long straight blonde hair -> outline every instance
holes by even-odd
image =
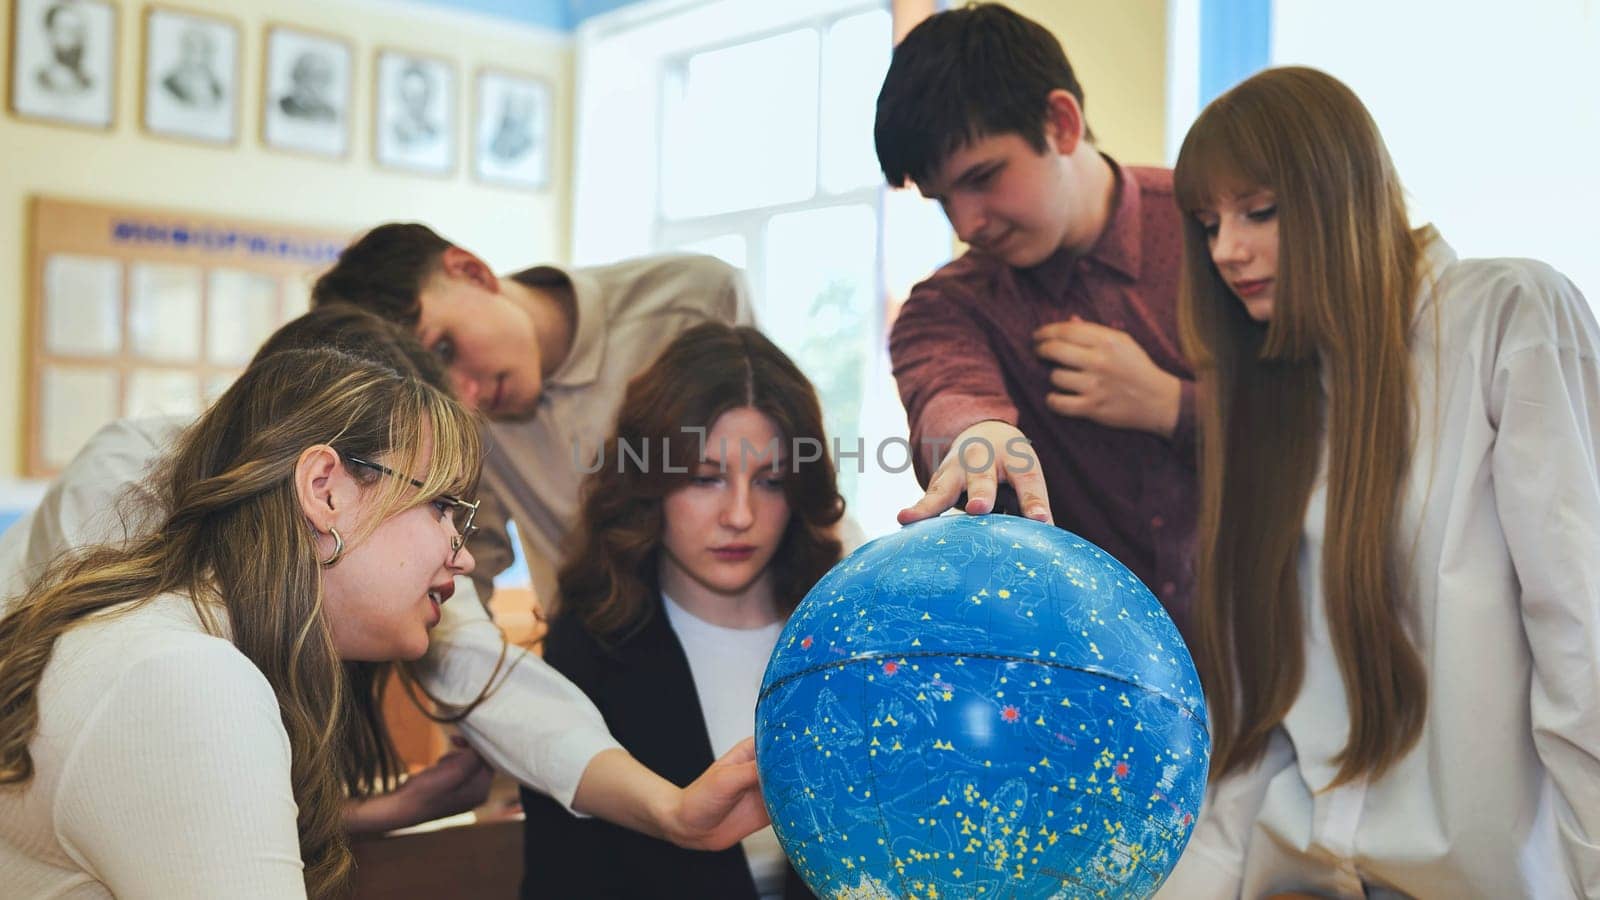
[[[165,592],[186,593],[212,633],[225,634],[260,669],[275,692],[291,749],[291,776],[307,890],[315,898],[342,892],[353,869],[342,826],[343,799],[384,778],[381,771],[353,772],[348,765],[349,740],[361,741],[362,722],[381,721],[370,686],[350,684],[326,623],[316,536],[299,505],[293,477],[302,450],[318,443],[330,444],[344,457],[381,459],[400,472],[425,472],[421,489],[353,465],[347,469],[373,492],[373,512],[346,542],[358,545],[384,518],[446,492],[469,493],[476,484],[481,455],[478,431],[472,416],[438,390],[380,364],[338,351],[300,349],[262,357],[183,435],[154,478],[163,513],[156,529],[125,544],[92,548],[57,561],[0,623],[0,786],[27,783],[35,770],[30,745],[39,723],[38,688],[59,637],[90,615],[113,607],[134,608]]]
[[[1314,69],[1291,67],[1262,71],[1209,104],[1184,140],[1175,171],[1176,194],[1186,214],[1179,328],[1198,376],[1202,436],[1200,513],[1196,551],[1196,655],[1213,717],[1213,775],[1219,777],[1255,762],[1298,695],[1304,674],[1304,626],[1297,566],[1303,522],[1324,444],[1327,449],[1327,511],[1321,576],[1330,631],[1348,701],[1349,731],[1335,783],[1381,775],[1417,741],[1427,712],[1426,672],[1406,629],[1406,609],[1396,545],[1398,509],[1411,451],[1413,390],[1409,336],[1424,240],[1409,227],[1402,188],[1375,123],[1355,94],[1339,81]],[[1212,264],[1207,236],[1192,212],[1260,187],[1276,193],[1279,259],[1271,322],[1252,321]]]

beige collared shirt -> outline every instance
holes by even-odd
[[[471,546],[478,565],[473,577],[482,596],[489,596],[488,580],[511,564],[512,552],[504,521],[514,520],[536,594],[548,615],[557,607],[555,581],[563,543],[578,520],[580,486],[598,451],[612,432],[628,380],[652,363],[666,345],[686,329],[708,321],[753,325],[748,288],[741,271],[708,256],[675,255],[642,258],[605,266],[567,270],[543,266],[512,276],[523,283],[543,286],[570,283],[575,297],[576,323],[571,351],[557,370],[546,379],[536,414],[528,421],[490,424],[491,439],[482,477],[481,532]]]

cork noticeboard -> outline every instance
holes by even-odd
[[[163,414],[193,416],[225,389],[273,329],[306,310],[312,279],[334,261],[353,233],[217,216],[36,197],[31,201],[27,342],[25,475],[46,478],[58,472],[97,429],[118,417]]]

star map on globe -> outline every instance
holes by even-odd
[[[823,899],[1146,897],[1159,888],[1189,839],[1204,791],[1210,747],[1203,696],[1188,650],[1160,603],[1128,569],[1088,541],[1054,526],[1007,516],[950,515],[920,522],[860,547],[821,579],[791,616],[765,673],[757,709],[757,763],[775,832],[802,879]]]

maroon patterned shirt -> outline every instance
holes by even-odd
[[[1092,541],[1127,565],[1162,601],[1187,637],[1196,503],[1196,464],[1193,374],[1180,352],[1176,308],[1181,255],[1181,222],[1168,169],[1119,167],[1111,162],[1119,186],[1104,231],[1088,253],[1077,257],[1062,249],[1033,269],[1016,269],[987,254],[971,250],[914,288],[893,326],[889,343],[894,372],[909,419],[917,474],[923,485],[955,436],[980,420],[999,420],[1015,425],[1032,442],[1045,476],[1055,522]],[[1054,413],[1046,407],[1051,365],[1035,355],[1032,333],[1040,326],[1075,316],[1128,333],[1161,368],[1184,379],[1177,430],[1171,440]]]

